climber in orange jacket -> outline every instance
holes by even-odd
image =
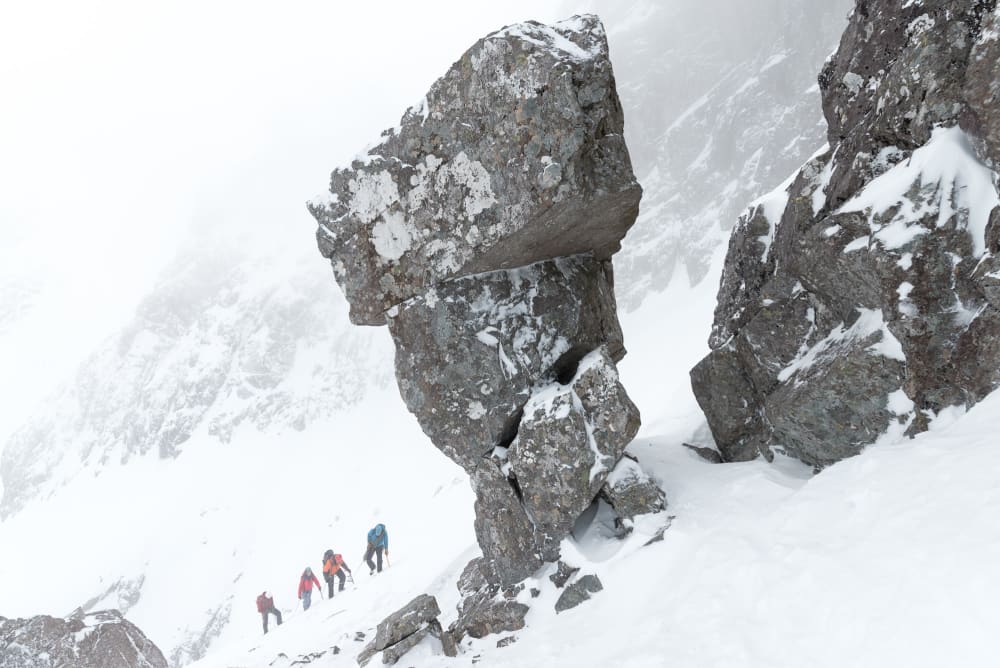
[[[344,573],[352,574],[351,570],[345,563],[341,554],[337,554],[331,548],[325,552],[323,559],[323,571],[324,577],[328,585],[328,598],[334,597],[334,583],[335,579],[339,578],[339,590],[344,591],[346,578]]]

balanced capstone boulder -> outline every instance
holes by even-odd
[[[346,168],[333,171],[329,192],[308,205],[318,222],[317,239],[351,305],[351,319],[358,324],[383,325],[385,310],[448,278],[528,265],[542,260],[591,252],[599,259],[610,259],[637,215],[641,189],[635,179],[623,135],[624,119],[617,95],[603,27],[596,16],[582,16],[548,26],[532,22],[508,27],[480,40],[431,88],[422,102],[405,113],[399,127],[386,132],[381,142]]]

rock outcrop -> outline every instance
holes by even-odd
[[[485,558],[479,557],[470,561],[461,574],[456,584],[462,598],[458,605],[458,617],[448,629],[455,641],[459,642],[466,636],[481,638],[491,634],[520,630],[524,625],[524,619],[529,609],[527,605],[515,600],[520,591],[519,587],[508,587],[502,590],[496,582],[496,578],[487,576],[491,567]]]
[[[743,460],[779,449],[818,467],[855,454],[890,430],[898,434],[922,431],[936,412],[953,405],[971,405],[1000,384],[1000,312],[996,303],[998,198],[996,97],[1000,79],[997,62],[998,10],[995,0],[943,1],[859,0],[838,49],[819,76],[830,145],[781,188],[752,205],[733,231],[710,340],[712,352],[691,371],[693,388],[724,459]]]
[[[441,613],[436,599],[432,596],[424,594],[417,597],[397,611],[388,616],[378,624],[375,639],[364,648],[358,657],[358,663],[364,667],[377,653],[382,652],[382,662],[389,665],[394,664],[407,653],[429,636],[439,639],[443,655],[455,657],[457,653],[456,645],[449,632],[443,630],[437,618]]]
[[[470,589],[460,608],[459,635],[519,629],[528,607],[511,599],[514,585],[559,556],[559,544],[599,494],[639,426],[639,414],[620,383],[615,365],[626,353],[615,305],[611,257],[636,217],[641,190],[632,173],[604,30],[596,16],[581,16],[549,26],[531,22],[508,27],[479,40],[377,146],[331,176],[330,192],[308,205],[319,224],[317,240],[350,304],[354,323],[388,326],[396,346],[396,374],[402,398],[436,446],[468,473],[477,496],[475,530],[485,558],[475,567],[483,581]]]
[[[159,649],[135,626],[126,620],[117,611],[109,610],[87,614],[79,614],[66,618],[39,616],[28,619],[7,619],[0,616],[0,668],[95,668],[167,668],[168,664]]]

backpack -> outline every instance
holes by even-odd
[[[263,613],[270,609],[273,604],[273,602],[265,593],[260,594],[256,600],[258,612]]]

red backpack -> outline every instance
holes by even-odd
[[[273,599],[267,596],[265,592],[258,596],[256,600],[258,612],[263,613],[269,610],[273,607]]]

